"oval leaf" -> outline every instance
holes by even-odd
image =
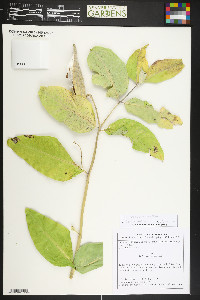
[[[145,80],[147,71],[148,71],[148,63],[146,59],[146,49],[148,45],[146,45],[140,49],[136,50],[129,58],[126,66],[129,78],[130,77],[137,85],[137,83],[141,83]]]
[[[95,116],[91,103],[85,98],[80,95],[74,95],[73,93],[62,87],[52,86],[47,87],[41,87],[39,91],[39,96],[42,104],[51,116],[52,116],[58,121],[63,122],[72,130],[79,133],[83,133],[88,132],[94,129],[96,125]]]
[[[146,101],[143,101],[137,98],[129,99],[125,104],[126,111],[136,116],[149,123],[156,123],[159,127],[168,129],[172,129],[174,125],[182,125],[182,123],[181,119],[177,116],[172,114],[164,108],[164,107],[160,109],[160,112],[154,110],[153,106]]]
[[[35,169],[46,176],[59,181],[66,181],[79,174],[84,171],[75,164],[68,153],[57,139],[53,137],[47,136],[23,135],[9,139],[8,138],[7,144],[15,153],[26,161],[30,165]]]
[[[87,60],[89,68],[97,74],[92,75],[92,80],[94,84],[102,86],[103,88],[107,88],[108,90],[106,95],[113,98],[117,99],[127,91],[128,87],[128,76],[125,64],[113,51],[107,48],[99,47],[94,47],[90,52]]]
[[[83,274],[103,266],[103,243],[87,243],[83,245],[82,245],[76,253],[75,256],[74,260],[75,268],[77,271]]]
[[[133,120],[127,119],[123,118],[125,119],[122,119],[118,120],[110,125],[105,131],[108,135],[122,135],[127,137],[131,140],[133,149],[144,152],[145,153],[150,153],[150,155],[163,161],[164,159],[164,154],[162,149],[158,141],[153,133],[146,127],[140,123]]]
[[[175,76],[183,69],[184,65],[182,61],[182,59],[166,59],[162,60],[159,60],[155,62],[149,67],[146,78],[145,82],[156,83],[158,83],[169,79]]]
[[[30,235],[36,248],[45,259],[49,261],[53,265],[62,267],[69,266],[74,267],[73,260],[73,256],[72,245],[70,235],[70,231],[62,225],[43,215],[27,207],[25,210],[26,215],[26,219]]]

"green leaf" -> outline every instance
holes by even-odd
[[[43,215],[27,207],[25,210],[26,215],[26,219],[30,235],[36,248],[45,259],[49,261],[53,265],[62,267],[69,266],[74,268],[73,259],[72,242],[71,244],[70,232],[67,228],[62,225]]]
[[[79,95],[86,98],[86,94],[83,76],[79,65],[76,46],[77,45],[73,44],[73,56],[69,66],[69,70],[66,76],[66,77],[70,83],[71,90],[73,94],[78,95]]]
[[[79,133],[83,133],[88,132],[94,129],[96,125],[95,116],[91,103],[84,97],[80,95],[74,95],[73,93],[62,87],[52,86],[47,87],[41,87],[39,91],[39,96],[42,104],[50,115],[54,117],[57,120],[64,123],[66,125],[72,130]]]
[[[8,138],[7,144],[15,153],[26,161],[30,165],[35,169],[50,178],[61,181],[66,181],[79,174],[84,171],[75,164],[68,153],[57,139],[53,137],[47,136],[23,135],[9,139]]]
[[[147,71],[148,71],[148,63],[146,59],[146,49],[148,45],[146,45],[140,49],[136,50],[129,58],[127,62],[126,68],[127,68],[128,75],[137,85],[137,83],[141,83],[145,80]]]
[[[181,119],[177,116],[172,114],[163,107],[160,110],[160,112],[154,110],[153,106],[146,101],[143,101],[137,98],[132,98],[125,103],[125,107],[127,111],[128,112],[136,116],[149,123],[156,123],[159,127],[168,129],[172,129],[174,125],[182,125],[182,123]]]
[[[154,83],[158,83],[169,79],[175,76],[183,69],[184,65],[182,61],[182,59],[166,59],[162,60],[159,60],[155,62],[149,67],[146,78],[146,82]]]
[[[76,253],[75,256],[74,261],[75,267],[77,271],[83,274],[103,266],[103,243],[87,243],[83,245],[82,245]]]
[[[90,69],[96,73],[92,76],[92,80],[94,84],[102,86],[103,88],[107,88],[108,90],[106,95],[113,98],[117,99],[127,91],[128,87],[128,76],[124,62],[110,49],[96,46],[96,47],[92,48],[88,56],[87,62]]]
[[[150,153],[150,156],[152,156],[163,161],[164,159],[164,154],[162,149],[158,141],[153,133],[146,127],[140,123],[133,120],[127,119],[123,118],[125,119],[120,119],[110,125],[105,131],[108,135],[120,135],[128,137],[131,140],[132,144],[132,148],[136,150],[141,151],[145,153]]]

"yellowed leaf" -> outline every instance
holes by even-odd
[[[167,110],[163,107],[158,111],[155,110],[152,105],[147,102],[148,101],[143,101],[137,98],[132,98],[125,103],[125,107],[128,112],[140,118],[148,123],[156,123],[159,127],[168,129],[172,129],[174,125],[182,125],[182,120],[177,116],[172,114]]]
[[[127,71],[130,78],[137,83],[141,83],[145,81],[147,70],[148,72],[148,62],[146,58],[146,49],[148,45],[147,45],[137,50],[129,57],[126,67],[127,67]]]
[[[159,60],[155,62],[149,67],[146,78],[145,82],[156,83],[158,83],[169,79],[175,76],[183,69],[184,65],[182,61],[182,59],[166,59],[162,60]]]

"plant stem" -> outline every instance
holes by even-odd
[[[79,233],[77,241],[76,250],[75,248],[75,253],[77,252],[80,246],[82,237],[83,221],[83,219],[85,204],[87,196],[89,182],[91,173],[95,159],[96,155],[97,148],[99,135],[100,131],[100,127],[98,127],[94,149],[92,158],[89,170],[87,174],[85,188],[82,203],[80,218],[80,226]],[[72,279],[75,271],[76,270],[72,268],[70,274],[70,279]]]
[[[92,101],[95,108],[97,118],[98,122],[98,126],[100,127],[100,121],[97,108],[94,100],[92,95],[91,94],[87,94],[86,97],[90,97],[90,98]]]
[[[119,104],[123,103],[123,102],[129,95],[138,85],[137,83],[122,99],[118,101],[118,102],[113,108],[111,111],[104,120],[101,125],[101,129],[102,128],[104,124],[113,112],[119,105]]]
[[[91,173],[94,163],[95,160],[98,143],[99,134],[100,134],[102,127],[106,121],[119,104],[121,104],[137,86],[137,84],[119,101],[118,102],[111,111],[103,122],[100,125],[100,121],[97,108],[93,98],[92,95],[86,95],[90,97],[94,105],[96,112],[98,123],[98,128],[95,142],[94,149],[91,162],[90,165],[89,170],[86,177],[85,189],[84,191],[81,209],[80,220],[80,226],[79,233],[76,246],[75,253],[77,252],[80,247],[82,237],[83,221],[84,211],[87,195],[90,177]],[[71,268],[70,275],[70,279],[72,279],[75,271],[75,269]]]

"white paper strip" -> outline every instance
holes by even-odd
[[[123,228],[131,228],[135,226],[141,227],[142,226],[146,226],[167,227],[177,227],[178,225],[178,216],[175,214],[163,214],[155,215],[157,214],[147,215],[142,215],[139,214],[135,215],[121,215],[120,218],[120,227]]]
[[[186,20],[186,15],[170,15],[170,19],[175,19]]]

